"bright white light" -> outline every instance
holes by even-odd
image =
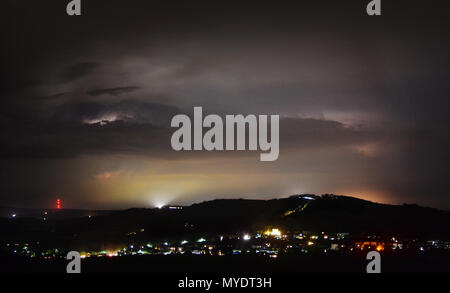
[[[110,114],[108,114],[94,118],[90,119],[87,119],[83,120],[83,123],[91,125],[98,124],[101,126],[103,126],[111,122],[117,121],[119,116],[118,114],[114,113]]]
[[[275,228],[271,229],[273,230],[269,230],[265,232],[265,235],[277,237],[280,237],[281,235],[281,231],[279,229]]]
[[[166,204],[166,202],[161,200],[155,200],[153,203],[154,206],[159,209],[163,208]]]
[[[199,243],[204,242],[207,240],[203,238],[201,238],[197,240],[197,242],[201,242]]]
[[[12,217],[15,218],[16,216],[16,214],[12,214]]]
[[[183,240],[181,243],[181,245],[184,245],[185,244],[189,242],[187,240]]]
[[[243,237],[243,240],[247,240],[246,241],[251,239],[251,236],[249,234],[245,234]]]

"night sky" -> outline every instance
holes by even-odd
[[[444,2],[382,0],[383,16],[370,18],[365,12],[366,0],[297,2],[221,1],[198,2],[83,0],[82,17],[70,17],[65,14],[66,1],[28,1],[2,0],[1,16],[0,151],[0,206],[48,207],[59,197],[67,208],[107,208],[150,207],[161,204],[185,204],[218,198],[244,198],[267,199],[299,193],[324,193],[345,194],[384,203],[413,203],[450,210],[449,152],[450,146],[450,69],[449,12],[440,4]],[[280,156],[276,162],[260,162],[259,152],[174,152],[170,145],[170,119],[177,113],[191,114],[194,106],[202,106],[206,113],[229,114],[280,114]]]

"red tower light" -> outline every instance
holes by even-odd
[[[56,201],[56,207],[57,209],[61,209],[61,201],[62,200],[58,199]]]

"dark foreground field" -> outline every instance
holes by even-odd
[[[89,258],[82,260],[81,267],[83,273],[222,273],[226,274],[235,273],[365,273],[367,262],[363,255],[351,255],[282,256],[277,259],[255,256],[225,256],[221,257],[207,256],[142,256]],[[398,273],[407,272],[414,273],[421,272],[428,273],[439,272],[450,273],[450,254],[442,255],[429,253],[413,257],[388,255],[382,257],[381,268],[384,273]],[[64,273],[67,261],[63,259],[59,260],[42,260],[2,255],[0,263],[0,272],[9,272],[50,273]]]

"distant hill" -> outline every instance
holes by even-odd
[[[241,199],[213,200],[174,209],[167,207],[159,209],[131,209],[120,211],[104,211],[88,217],[93,212],[83,211],[55,211],[67,216],[53,216],[44,221],[41,216],[34,218],[0,218],[1,240],[16,241],[39,241],[43,243],[56,243],[60,245],[74,247],[93,245],[110,245],[114,243],[121,244],[136,241],[171,239],[186,239],[224,233],[235,233],[249,232],[274,226],[290,231],[305,231],[349,232],[355,234],[366,234],[373,233],[414,237],[450,239],[450,212],[413,205],[393,205],[381,204],[346,196],[326,195],[319,196],[311,195],[295,195],[287,198],[267,200],[249,200]]]

